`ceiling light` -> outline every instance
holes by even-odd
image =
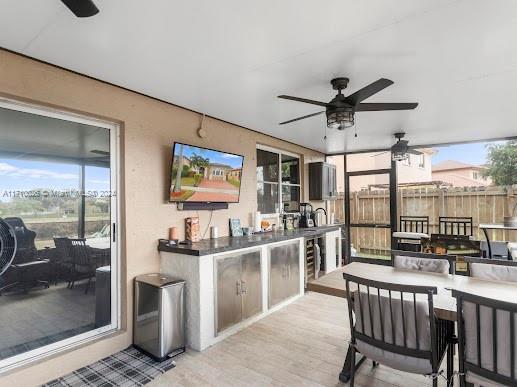
[[[350,107],[342,107],[344,108],[327,109],[327,127],[330,128],[341,130],[354,126],[354,110]]]
[[[392,151],[392,160],[395,161],[403,161],[408,159],[409,158],[409,154],[403,151],[397,152],[399,151]]]
[[[76,16],[81,18],[90,17],[95,15],[100,11],[93,2],[92,0],[61,0],[74,14]]]

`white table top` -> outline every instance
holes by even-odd
[[[496,224],[479,224],[479,228],[484,229],[492,229],[497,230],[495,229],[506,230],[517,230],[517,225],[515,226],[506,226],[502,223],[498,223]]]
[[[434,299],[434,307],[436,315],[440,318],[453,321],[456,320],[456,300],[452,295],[450,289],[455,289],[475,294],[481,296],[509,302],[517,303],[517,283],[499,281],[497,282],[484,280],[458,275],[443,274],[399,269],[389,266],[354,262],[342,268],[342,272],[366,279],[384,282],[407,285],[433,286],[437,287],[437,294]]]

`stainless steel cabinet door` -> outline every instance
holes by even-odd
[[[286,249],[285,245],[281,245],[268,248],[269,256],[269,306],[270,308],[283,300],[288,296],[286,287],[287,271]]]
[[[286,299],[299,293],[300,289],[299,240],[285,244],[269,248],[270,269],[269,288],[269,308]]]
[[[219,332],[241,321],[242,317],[241,277],[241,256],[231,256],[216,259],[216,300],[217,306],[216,331]]]
[[[244,319],[256,315],[262,311],[261,261],[261,255],[260,251],[254,251],[241,255],[242,272],[241,277],[242,305],[242,318]]]
[[[298,241],[286,245],[287,268],[287,273],[288,293],[288,297],[294,296],[300,292],[300,261],[299,257],[300,251],[300,246]]]

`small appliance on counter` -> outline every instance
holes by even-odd
[[[302,228],[314,227],[313,215],[312,206],[310,203],[300,203],[300,214],[299,227]]]
[[[318,208],[312,212],[312,217],[314,221],[314,225],[317,227],[323,226],[323,225],[327,224],[326,220],[327,216],[327,212],[324,208],[320,207],[321,208]]]

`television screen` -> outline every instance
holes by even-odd
[[[170,197],[170,202],[218,202],[235,203],[239,201],[243,162],[243,156],[175,142],[172,150],[173,158],[171,174]]]

